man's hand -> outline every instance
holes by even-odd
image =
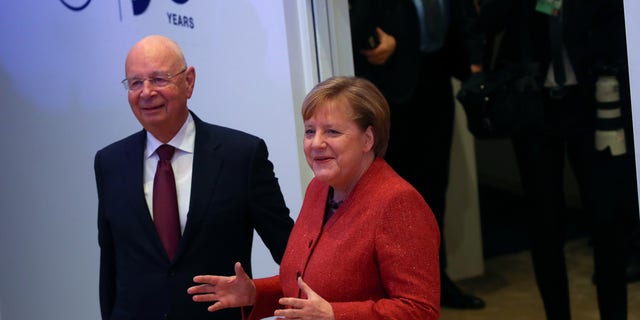
[[[381,65],[385,64],[395,51],[396,47],[396,39],[392,36],[386,33],[378,27],[376,29],[376,33],[379,41],[379,45],[375,48],[366,50],[362,50],[359,52],[367,58],[368,62],[374,65]]]

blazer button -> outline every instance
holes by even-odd
[[[170,318],[168,314],[163,314],[162,318],[160,319],[165,320],[171,319]]]
[[[175,272],[173,270],[169,270],[168,275],[168,277],[172,278],[175,277]]]

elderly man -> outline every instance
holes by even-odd
[[[193,93],[196,75],[194,67],[188,66],[178,44],[165,37],[153,35],[143,39],[133,46],[126,59],[124,84],[132,111],[144,129],[98,151],[95,157],[95,173],[99,200],[98,213],[99,244],[101,249],[100,268],[100,305],[103,319],[238,319],[241,313],[237,308],[209,314],[206,304],[193,303],[186,289],[193,284],[192,279],[197,274],[233,274],[233,264],[238,260],[246,267],[250,266],[252,238],[254,228],[266,244],[276,262],[280,263],[293,222],[286,207],[264,140],[242,132],[206,123],[189,110],[187,104]]]

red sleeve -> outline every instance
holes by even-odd
[[[274,312],[281,305],[277,302],[283,296],[279,276],[275,276],[271,277],[253,280],[256,286],[256,298],[255,303],[248,316],[246,316],[245,309],[243,309],[243,320],[256,320],[268,317],[272,317]]]

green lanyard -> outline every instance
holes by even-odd
[[[536,7],[536,11],[549,15],[551,15],[556,16],[561,8],[562,6],[562,0],[537,0]]]

